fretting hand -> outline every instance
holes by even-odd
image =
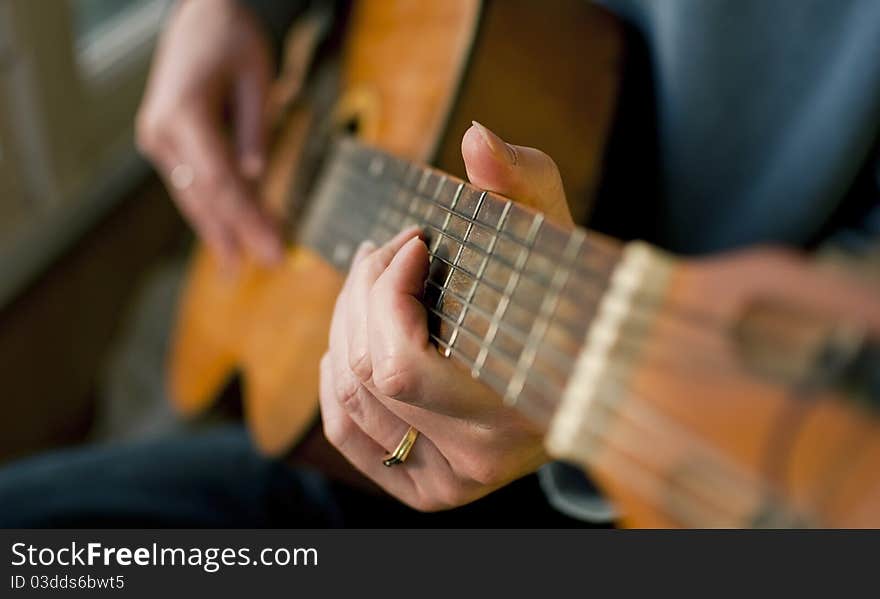
[[[420,301],[429,266],[427,248],[416,229],[409,229],[379,248],[367,243],[360,247],[336,305],[327,353],[322,360],[320,401],[326,436],[353,465],[398,499],[420,510],[441,510],[468,503],[540,467],[546,460],[539,434],[517,413],[503,405],[499,397],[452,362],[442,357],[429,342],[426,311]],[[554,162],[537,150],[509,145],[477,123],[463,136],[462,151],[469,178],[475,185],[522,201],[540,200],[541,209],[560,222],[570,221],[560,176]],[[421,432],[404,464],[388,468],[383,463],[383,456],[394,450],[411,425]]]

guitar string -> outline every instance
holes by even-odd
[[[680,351],[668,351],[669,342],[656,347],[661,341],[642,342],[641,335],[625,328],[621,332],[618,344],[620,351],[638,351],[642,358],[660,368],[666,360],[669,366],[678,366],[683,359]],[[548,362],[549,356],[540,355],[539,359],[552,369],[557,370],[554,366],[561,365],[567,370],[560,375],[568,377],[577,357],[565,353],[552,344],[541,344],[541,354],[548,350],[555,358],[554,362]],[[700,365],[704,370],[729,372],[726,364],[708,352],[693,352],[694,339],[690,339],[689,349],[692,353],[688,366]],[[443,311],[444,306],[425,306],[432,313],[463,332],[476,341],[480,341],[483,335],[462,323],[457,323],[457,313]],[[458,293],[429,278],[426,282],[433,287],[444,292],[463,304],[462,310],[467,309],[487,320],[491,319],[489,311],[477,304],[470,303]],[[499,324],[512,339],[521,342],[520,352],[524,349],[528,334],[514,324],[502,320]],[[498,352],[500,357],[512,366],[516,366],[519,354],[511,353],[495,346],[491,351]],[[634,306],[631,316],[636,319],[649,320],[652,315],[640,306]],[[346,240],[353,244],[358,240],[351,238],[352,234],[343,231],[335,225],[329,225],[338,237],[349,236]],[[579,349],[582,344],[583,339],[568,335]],[[390,225],[379,223],[392,235],[396,230]],[[553,326],[558,326],[559,322],[553,322]],[[593,315],[587,314],[587,320]],[[429,255],[434,256],[429,250]],[[566,327],[566,331],[572,330]]]
[[[403,216],[403,221],[410,218],[421,227],[430,227],[440,238],[451,241],[462,247],[482,252],[485,258],[491,259],[494,264],[501,264],[510,269],[511,273],[515,272],[515,267],[504,260],[500,260],[497,255],[491,255],[480,248],[462,240],[456,236],[424,220],[424,215],[394,206],[383,205],[383,207]],[[478,275],[462,265],[453,262],[429,249],[431,256],[441,262],[473,283],[477,281],[486,288],[502,296],[506,294],[505,290],[497,284]],[[374,213],[370,211],[370,206],[363,202],[351,202],[349,207],[351,211],[365,217],[371,230],[378,226],[382,226],[396,232],[392,224],[385,222],[373,220]],[[585,281],[572,276],[571,282],[584,284],[589,290],[606,282]],[[591,290],[577,294],[577,301],[583,301],[584,296],[600,297],[601,293]],[[518,301],[514,305],[527,312],[533,311],[538,307]],[[577,293],[577,289],[567,287],[564,300],[573,302],[575,298],[570,297]],[[568,328],[577,328],[577,323],[559,318],[558,323]],[[549,282],[534,278],[533,283],[545,287]],[[596,279],[600,276],[598,269],[592,273],[591,279]],[[362,237],[354,234],[349,237]],[[523,274],[527,279],[530,274]],[[525,299],[519,296],[520,300]]]
[[[427,200],[431,203],[438,206],[442,209],[463,220],[470,222],[479,226],[483,226],[488,228],[488,226],[473,219],[471,219],[446,207],[431,201],[432,200]],[[425,223],[434,228],[431,224],[426,221],[426,215],[401,210],[396,205],[392,208],[404,213],[405,216],[409,216],[418,219],[416,220],[425,219]],[[438,233],[441,235],[445,235],[458,243],[462,246],[466,245],[466,241],[449,234],[442,230],[437,229]],[[490,255],[478,246],[472,246],[475,250],[488,256]],[[466,305],[465,309],[471,309],[475,307],[475,305],[469,305],[465,302]],[[457,348],[449,348],[452,353],[456,352],[461,353]],[[416,198],[426,202],[426,199],[416,195]],[[463,329],[460,325],[456,323],[456,329]],[[449,263],[449,267],[456,268],[455,264]],[[441,342],[444,341],[438,337],[435,340]],[[403,187],[400,191],[406,191]],[[473,273],[469,273],[473,279]],[[514,239],[515,242],[519,242],[519,240]],[[493,228],[493,233],[498,233],[494,230]],[[442,260],[442,257],[437,257]],[[498,258],[496,256],[492,258]]]
[[[664,301],[663,310],[670,318],[675,318],[690,327],[700,330],[715,330],[727,326],[716,317],[695,310],[690,306],[686,308],[675,305],[668,301]],[[558,332],[565,334],[569,331],[579,331],[579,324],[569,321],[561,317],[557,311],[553,316],[551,325]],[[485,284],[485,281],[480,279],[471,272],[447,261],[441,255],[440,260],[445,262],[450,268],[458,268],[466,277],[471,279],[471,285]],[[404,212],[396,206],[392,206],[395,210],[415,219],[417,223],[424,221],[426,217],[422,214],[409,211]],[[637,295],[635,299],[636,308],[641,309],[643,301],[658,301],[656,297]],[[431,205],[437,205],[432,199],[417,195],[416,199],[429,204],[429,211]],[[410,165],[407,169],[417,172],[421,169],[427,173],[427,168]],[[444,231],[440,230],[439,235],[452,238],[460,243],[464,240],[455,238]],[[458,213],[453,213],[466,220],[474,223],[474,219]],[[468,310],[474,305],[465,300],[463,310]],[[580,345],[582,339],[574,339],[575,345]],[[363,202],[352,202],[353,206],[358,207]],[[590,294],[593,298],[602,295],[594,292]],[[513,304],[519,304],[515,301],[518,296],[514,295]],[[386,223],[379,221],[380,225],[390,226]],[[494,260],[496,256],[486,256]],[[604,289],[596,290],[604,294]],[[579,297],[578,301],[583,301],[584,297]],[[531,306],[525,310],[535,310]],[[578,279],[569,277],[569,281]]]
[[[627,450],[633,451],[633,446],[617,447],[623,440],[623,435],[619,433],[615,435],[600,427],[594,419],[585,419],[586,432],[602,444],[602,449],[606,448],[617,451],[629,459],[638,469],[654,474],[646,464],[638,461],[638,457],[627,456]],[[615,417],[624,421],[629,417],[637,416],[639,409],[638,400],[645,404],[647,400],[639,400],[637,395],[623,385],[617,384],[627,398],[625,409],[619,409],[606,400],[600,400],[597,405],[611,412]],[[736,476],[714,472],[716,479],[723,479],[726,475],[729,488],[722,499],[712,509],[720,511],[728,507],[730,498],[736,493],[748,493]],[[646,443],[644,439],[663,430],[663,426],[653,426],[640,431],[642,449],[637,451],[637,456],[652,456],[656,458],[661,443]],[[695,437],[686,430],[684,436],[680,431],[672,438],[679,442],[685,439],[692,445],[692,450],[711,456],[711,446]],[[684,481],[669,481],[667,477],[657,472],[656,477],[667,489],[676,482],[680,487]],[[451,351],[466,365],[473,359],[462,355],[461,351],[456,348]],[[684,488],[685,496],[691,500],[706,500],[690,490]],[[445,344],[444,339],[432,334],[433,339],[441,345]],[[656,408],[649,406],[650,412],[656,412]],[[732,470],[723,460],[724,468]],[[720,484],[723,480],[717,480],[713,483]],[[701,486],[699,492],[706,492]],[[666,430],[667,436],[673,435]]]
[[[384,208],[391,207],[399,212],[424,219],[426,215],[396,206],[394,202],[404,194],[408,194],[410,200],[415,199],[430,209],[438,208],[446,215],[453,217],[468,225],[481,227],[493,237],[503,238],[534,255],[552,262],[559,260],[561,256],[539,251],[541,247],[536,245],[530,246],[514,235],[504,230],[445,205],[436,199],[401,181],[389,180],[384,183],[363,175],[350,167],[338,169],[344,171],[341,176],[336,173],[336,185],[343,188],[343,194],[354,196],[353,190],[358,189],[358,200],[368,196],[371,203]],[[474,243],[464,240],[445,230],[441,229],[426,220],[424,224],[436,229],[439,233],[454,240],[464,247],[488,257],[497,263],[512,270],[517,267],[502,254],[489,254],[488,250]],[[595,246],[596,251],[587,256],[589,260],[603,260],[616,261],[619,257],[619,252],[609,250],[591,239]],[[588,262],[576,262],[571,265],[580,270],[586,279],[598,277],[603,274],[589,268]],[[537,285],[547,285],[551,281],[540,277],[540,271],[532,271],[528,273]],[[558,234],[570,236],[572,231],[556,227]],[[356,209],[363,205],[364,201],[352,201],[349,206]],[[376,194],[361,194],[364,188],[372,189]],[[391,203],[383,201],[376,196],[391,198]],[[343,186],[346,181],[353,183],[346,190]],[[454,183],[451,179],[447,179],[447,186]],[[385,186],[390,186],[393,190],[384,190]],[[470,186],[475,193],[478,189]],[[491,198],[500,203],[501,199]],[[484,193],[488,196],[489,192],[478,191]]]
[[[502,296],[506,294],[506,290],[493,282],[463,266],[440,255],[429,248],[430,255],[434,258],[469,280],[469,284],[479,284]],[[421,227],[428,227],[442,238],[453,242],[462,248],[475,249],[471,244],[425,220],[423,215],[394,206],[386,208],[395,212],[403,217],[403,221],[410,218]],[[574,301],[573,295],[577,294],[578,298],[581,302],[584,297],[602,297],[598,291],[604,292],[605,280],[595,280],[600,276],[598,270],[594,273],[591,282],[574,278],[570,279],[575,283],[580,283],[590,291],[579,292],[571,286],[566,288],[566,301]],[[510,273],[516,272],[515,267],[504,261],[498,261],[497,256],[483,251],[484,259],[492,260],[495,264],[499,263],[510,269]],[[561,316],[556,322],[567,329],[576,328],[577,324]],[[520,301],[514,304],[528,312],[534,311],[537,306],[524,303]],[[390,223],[378,221],[373,224],[373,230],[377,225],[396,231]],[[369,214],[366,207],[362,207],[358,202],[358,208],[353,209],[365,215]],[[550,283],[535,279],[535,283],[545,286]],[[472,301],[464,300],[470,308]],[[444,294],[448,286],[444,285]]]
[[[526,383],[537,391],[542,391],[546,393],[548,387],[561,394],[564,388],[544,376],[539,372],[530,372],[529,376],[537,375],[544,380],[538,382],[542,385],[535,385],[530,377]],[[494,348],[495,356],[508,363],[511,367],[516,368],[516,358],[499,348]],[[459,348],[451,348],[450,353],[470,367],[474,364],[474,358],[464,355],[463,351]],[[434,309],[431,311],[453,326],[457,322],[452,315],[447,315]],[[505,384],[505,377],[501,376],[495,376],[494,387],[498,390],[504,389]],[[443,347],[449,347],[447,341],[438,335],[431,333],[432,339],[439,345]],[[477,341],[481,340],[482,336],[477,333],[473,333],[466,328],[459,325],[459,329],[468,334]],[[632,388],[628,392],[632,394]]]
[[[419,173],[437,176],[441,177],[441,183],[449,185],[462,185],[474,192],[481,194],[485,192],[463,181],[458,181],[436,169],[407,162],[371,149],[363,149],[373,154],[381,154],[386,161],[386,170],[388,163],[396,164],[398,170],[403,169],[403,176],[398,179],[391,178],[385,180],[397,185],[416,196],[421,200],[426,201],[446,212],[462,220],[467,223],[481,228],[491,235],[496,235],[516,245],[525,250],[536,251],[530,246],[520,238],[506,230],[499,230],[493,225],[459,212],[424,194],[419,185],[413,186],[407,184],[406,178],[412,173],[418,178]],[[359,186],[376,183],[381,187],[381,182],[370,176],[361,169],[351,166],[351,161],[345,161],[343,153],[334,167],[356,178]],[[592,240],[598,251],[612,251],[612,247],[604,247],[596,240]],[[486,192],[494,201],[507,202],[505,198]],[[544,253],[544,257],[550,260],[555,260],[560,257]],[[585,270],[584,274],[589,276],[591,271]],[[560,228],[561,233],[569,232]],[[612,256],[617,257],[615,252]]]
[[[664,311],[683,321],[691,321],[694,326],[712,328],[725,328],[725,323],[712,314],[701,311],[692,306],[678,306],[667,301],[664,305]],[[465,222],[475,224],[484,228],[491,232],[496,231],[491,225],[481,222],[440,204],[435,200],[410,187],[405,189],[416,199],[421,202],[441,209]],[[534,272],[521,274],[537,285],[546,285],[548,281],[534,277]],[[572,264],[589,279],[598,276],[595,270],[581,270],[579,261]],[[509,240],[518,244],[522,249],[526,250],[530,247],[522,241],[501,230]],[[356,194],[354,186],[344,190],[344,194],[352,198]],[[355,200],[349,202],[349,208],[357,209],[363,203]],[[429,172],[434,171],[429,167],[423,167],[416,165],[409,166],[414,169]],[[464,276],[473,279],[475,275],[463,269],[456,267]],[[420,219],[425,218],[417,213],[410,213],[412,217]],[[368,177],[362,176],[361,186],[365,186],[364,181],[369,181]],[[554,260],[559,257],[546,255],[545,259]],[[505,199],[494,196],[495,201],[506,201]],[[585,282],[577,277],[571,277],[575,281]],[[449,233],[441,232],[445,237],[450,238]],[[492,260],[497,260],[498,255],[491,255]],[[616,260],[620,256],[616,255],[612,259]],[[399,160],[391,156],[390,160]],[[563,234],[566,230],[558,229]],[[473,191],[477,188],[470,186]],[[450,268],[456,265],[449,264]],[[380,204],[378,200],[373,203]],[[475,249],[479,251],[479,245]]]
[[[461,356],[461,351],[456,348],[451,348],[450,346],[451,353],[455,354],[456,352],[460,358]],[[443,340],[436,336],[435,336],[437,341],[443,342]],[[419,215],[412,215],[415,216],[421,216]],[[457,328],[462,328],[460,327],[459,327]]]

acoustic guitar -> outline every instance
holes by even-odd
[[[191,413],[208,403],[213,392],[239,365],[244,374],[247,417],[257,440],[269,452],[289,447],[315,412],[317,371],[334,298],[356,246],[365,238],[381,243],[404,227],[415,223],[427,232],[431,264],[424,300],[431,316],[431,335],[439,350],[544,428],[549,455],[583,465],[618,505],[625,525],[670,527],[819,526],[842,527],[880,526],[880,420],[880,292],[857,279],[780,248],[757,248],[706,259],[684,261],[641,242],[622,244],[596,233],[554,224],[539,211],[477,189],[445,172],[403,158],[418,152],[386,148],[369,139],[343,138],[332,147],[299,226],[295,245],[279,274],[252,268],[235,282],[223,277],[207,252],[197,254],[183,301],[172,366],[172,388],[179,405]],[[614,35],[605,41],[604,91],[595,102],[607,117],[613,97],[613,68],[620,46]],[[586,8],[589,22],[606,32],[616,30],[604,14]],[[381,3],[366,3],[354,17],[355,25]],[[589,138],[598,157],[603,133]]]
[[[445,0],[437,3],[420,0],[358,0],[343,24],[341,50],[334,52],[332,31],[325,56],[313,69],[313,87],[300,94],[282,119],[264,188],[265,202],[275,212],[300,214],[310,203],[309,174],[317,169],[313,157],[325,155],[325,130],[356,129],[359,140],[403,158],[434,163],[445,171],[463,176],[460,137],[474,119],[481,119],[507,138],[525,140],[554,156],[562,172],[568,198],[590,198],[598,176],[604,142],[614,110],[623,47],[619,26],[609,14],[581,0],[559,0],[537,9],[533,0]],[[300,218],[291,224],[291,241],[283,267],[271,271],[246,263],[234,277],[226,273],[203,246],[195,250],[180,303],[169,359],[169,394],[180,412],[191,417],[210,407],[233,375],[241,375],[244,416],[259,449],[272,456],[287,453],[316,418],[319,362],[324,351],[334,302],[345,276],[304,241],[298,231],[308,223]],[[278,88],[288,93],[298,88],[306,57],[323,54],[302,49],[316,39],[325,19],[319,14],[300,23],[290,37],[290,50]],[[586,203],[572,205],[575,216],[586,214]]]

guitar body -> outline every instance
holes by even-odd
[[[540,147],[557,160],[576,219],[584,215],[600,169],[601,155],[615,104],[622,43],[618,26],[608,14],[580,0],[561,0],[547,5],[523,0],[445,0],[441,2],[364,0],[355,3],[342,50],[341,82],[336,109],[337,120],[355,124],[360,140],[401,157],[435,164],[446,171],[463,176],[459,140],[474,118],[513,141]],[[320,358],[323,354],[335,299],[345,277],[310,249],[293,244],[280,267],[269,271],[247,262],[235,274],[224,271],[205,247],[195,249],[181,300],[169,358],[169,394],[180,412],[190,417],[208,409],[233,375],[241,374],[245,420],[260,450],[278,456],[291,448],[316,417]],[[292,113],[280,131],[265,184],[264,199],[270,206],[282,204],[308,140],[308,114]]]

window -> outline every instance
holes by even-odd
[[[62,1],[0,0],[0,306],[99,218],[147,168],[133,148],[133,121],[147,74],[152,46],[171,0],[72,0]]]
[[[86,77],[94,79],[105,77],[120,65],[143,59],[143,54],[148,54],[162,18],[170,5],[172,0],[72,0],[73,29],[79,64]]]

